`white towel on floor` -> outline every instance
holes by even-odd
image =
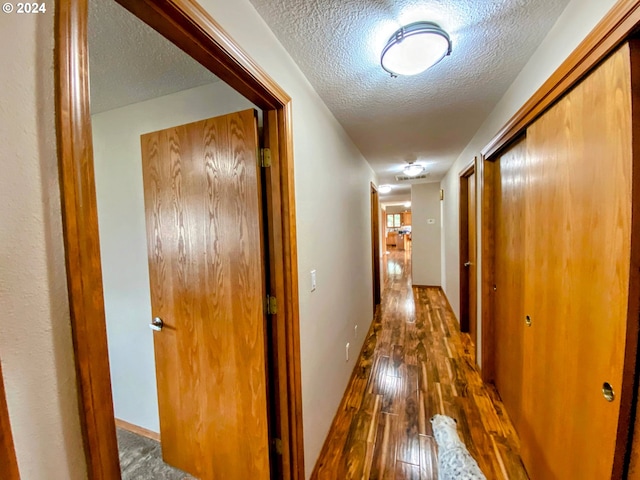
[[[485,476],[480,469],[476,461],[470,454],[458,435],[456,422],[453,418],[443,415],[435,415],[431,420],[433,430],[435,439],[438,446],[438,480],[486,480]]]

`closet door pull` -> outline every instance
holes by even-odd
[[[613,402],[615,398],[615,392],[614,392],[612,387],[608,382],[604,382],[603,384],[602,391],[604,398],[609,402]]]

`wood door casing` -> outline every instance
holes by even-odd
[[[523,138],[514,144],[496,160],[493,192],[494,218],[494,276],[494,322],[493,326],[494,382],[514,424],[519,429],[524,428],[521,420],[522,414],[523,365],[524,357],[523,349],[524,319],[524,297],[525,221],[524,212],[526,145],[526,139]]]
[[[3,479],[8,480],[20,480],[14,444],[11,428],[3,378],[1,363],[0,364],[0,465]]]
[[[248,110],[143,135],[142,143],[151,291],[153,316],[161,316],[166,326],[154,336],[163,456],[166,462],[204,479],[231,478],[269,478],[269,456],[266,382],[264,257],[260,177],[256,154],[258,145],[254,110]]]

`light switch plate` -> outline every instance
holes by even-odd
[[[314,269],[313,271],[312,269],[310,273],[311,277],[311,290],[312,292],[316,290],[317,283],[316,278],[316,270]]]

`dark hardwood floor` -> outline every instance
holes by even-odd
[[[429,419],[437,413],[449,415],[457,420],[459,435],[488,479],[524,480],[528,478],[518,454],[519,448],[518,438],[495,390],[483,383],[473,359],[473,346],[468,335],[460,333],[457,322],[442,291],[437,288],[419,288],[411,286],[410,251],[393,251],[384,257],[385,283],[381,306],[366,340],[364,348],[311,478],[316,479],[396,479],[437,480],[437,448]]]

